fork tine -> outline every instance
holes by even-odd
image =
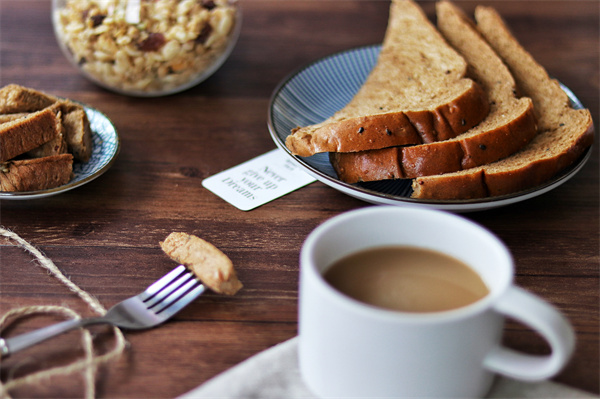
[[[173,292],[177,290],[184,285],[189,283],[191,281],[192,283],[196,281],[195,277],[190,271],[186,271],[175,280],[163,288],[153,296],[147,298],[144,301],[147,308],[151,308],[162,301]]]
[[[184,284],[180,286],[173,292],[167,295],[164,295],[162,301],[156,302],[149,306],[147,305],[148,309],[152,309],[155,313],[159,313],[163,309],[167,307],[182,296],[188,291],[199,283],[194,277]]]
[[[160,291],[166,286],[170,284],[184,272],[188,269],[184,265],[180,265],[171,271],[151,285],[142,293],[139,296],[140,299],[145,300],[153,296]]]
[[[146,307],[153,310],[156,313],[161,312],[158,309],[167,307],[175,300],[185,293],[187,291],[198,283],[197,279],[192,278],[185,282],[184,284],[180,285],[175,289],[165,293],[161,292],[161,296],[158,300],[146,303]]]
[[[160,316],[165,319],[169,318],[182,309],[205,291],[205,285],[200,284],[186,294],[175,301],[172,305],[165,307],[158,311]]]

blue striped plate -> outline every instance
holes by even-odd
[[[93,145],[91,159],[87,162],[83,163],[75,161],[73,167],[73,171],[74,177],[66,184],[55,188],[44,190],[24,192],[0,192],[0,200],[22,200],[40,198],[58,194],[68,191],[94,180],[108,170],[112,165],[120,149],[120,139],[114,126],[111,122],[104,114],[97,110],[83,105],[88,117],[92,134]]]
[[[410,179],[390,180],[353,184],[348,184],[339,180],[331,164],[327,153],[317,154],[310,157],[299,157],[292,155],[285,145],[285,140],[292,128],[318,123],[324,120],[346,105],[363,84],[377,60],[381,45],[373,45],[352,49],[331,55],[310,64],[293,73],[281,82],[272,95],[268,113],[268,125],[271,136],[277,146],[288,154],[293,160],[319,181],[346,194],[371,203],[404,206],[419,206],[457,212],[464,212],[490,209],[533,198],[561,185],[579,171],[591,154],[590,148],[586,151],[580,160],[547,183],[532,189],[508,195],[472,200],[425,200],[409,198],[412,192]],[[575,108],[584,108],[580,102],[569,89],[562,85]]]

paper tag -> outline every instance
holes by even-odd
[[[276,149],[205,179],[202,183],[203,186],[239,209],[245,211],[251,210],[315,181],[316,179],[305,172],[284,153],[280,149]]]

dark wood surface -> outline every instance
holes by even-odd
[[[41,249],[71,280],[108,307],[137,292],[175,266],[160,250],[158,243],[174,230],[200,235],[223,250],[232,259],[246,288],[233,298],[207,293],[162,327],[142,332],[125,332],[130,347],[120,361],[98,371],[98,397],[141,398],[166,398],[180,395],[255,354],[297,334],[298,253],[306,234],[329,217],[368,205],[317,182],[252,211],[241,212],[202,187],[202,179],[275,148],[267,130],[266,119],[270,95],[280,81],[301,66],[335,52],[381,41],[386,27],[388,5],[387,1],[243,1],[244,20],[240,39],[230,58],[214,76],[195,88],[173,96],[150,99],[130,98],[102,90],[82,77],[65,59],[54,40],[50,17],[50,0],[1,0],[0,5],[0,84],[18,83],[84,102],[110,116],[122,138],[122,150],[112,168],[98,179],[72,191],[44,199],[1,202],[0,223]],[[552,302],[572,321],[577,334],[577,348],[572,361],[554,381],[599,394],[599,161],[597,144],[588,163],[571,181],[542,196],[502,208],[463,215],[493,230],[508,246],[516,259],[518,284]],[[596,124],[599,119],[599,7],[596,1],[485,1],[499,10],[519,40],[552,74],[570,88],[591,111]],[[30,255],[0,239],[0,315],[15,307],[39,304],[67,305],[87,316],[92,315],[84,304],[32,261]],[[1,363],[2,381],[79,357],[78,333],[72,332],[49,343],[18,354]],[[13,391],[13,397],[81,397],[82,379],[69,377]],[[545,353],[548,349],[539,337],[517,323],[507,323],[505,344],[530,353]],[[10,336],[57,320],[49,317],[27,320],[5,331]],[[107,329],[95,328],[100,351],[112,345]],[[476,2],[459,2],[465,10],[471,12]],[[422,3],[433,19],[433,2]]]

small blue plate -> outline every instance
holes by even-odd
[[[91,157],[89,161],[84,163],[78,161],[74,161],[73,170],[74,177],[66,184],[55,188],[43,190],[23,192],[0,192],[0,200],[25,200],[45,197],[62,193],[83,185],[95,179],[104,173],[111,167],[119,152],[120,148],[120,139],[114,126],[111,122],[104,114],[97,110],[84,105],[84,108],[88,117],[92,134],[93,147]]]

